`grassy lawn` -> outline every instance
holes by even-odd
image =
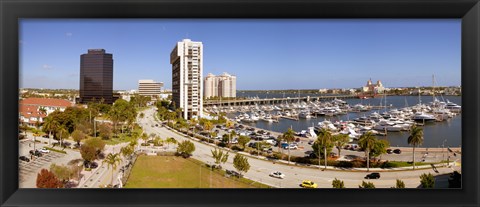
[[[124,188],[267,188],[268,186],[246,179],[228,178],[224,176],[224,171],[220,171],[218,170],[212,171],[199,161],[191,158],[185,159],[181,157],[169,156],[139,156],[133,168],[130,176]]]
[[[396,167],[394,168],[401,167],[409,167],[413,166],[413,164],[412,162],[396,161],[389,161],[390,168],[391,167]],[[421,162],[415,162],[416,167],[417,166],[428,165],[435,164],[439,164],[437,163]]]
[[[126,134],[122,134],[120,133],[119,132],[118,137],[113,137],[107,140],[104,140],[107,145],[115,145],[120,143],[129,142],[133,140],[133,137]],[[137,128],[133,130],[137,132],[140,136],[143,132],[144,131],[140,128]]]

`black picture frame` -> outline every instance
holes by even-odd
[[[147,0],[140,1],[130,0],[122,1],[66,0],[41,0],[37,1],[25,0],[0,0],[1,65],[0,78],[0,206],[233,206],[479,206],[479,128],[479,122],[480,20],[480,5],[478,0],[315,0],[311,1],[279,0],[205,0],[201,1],[181,0],[177,1],[165,0],[161,1]],[[407,189],[403,190],[375,189],[336,189],[301,190],[281,189],[254,189],[250,190],[238,189],[206,189],[202,190],[184,189],[66,189],[57,190],[18,189],[18,127],[18,97],[19,72],[18,59],[19,52],[18,21],[22,18],[250,18],[400,18],[462,18],[462,71],[461,75],[462,87],[462,157],[462,189]]]

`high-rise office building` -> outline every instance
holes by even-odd
[[[202,42],[195,42],[185,38],[183,41],[177,43],[170,55],[170,62],[172,65],[172,98],[177,108],[182,108],[183,112],[183,118],[188,119],[202,117],[203,103],[203,79],[202,75],[203,67],[203,47]]]
[[[111,104],[113,103],[113,58],[112,54],[105,53],[105,49],[89,49],[87,54],[81,54],[80,63],[80,103],[86,103],[90,102],[94,100],[97,101],[104,100],[104,103]]]
[[[157,100],[161,93],[161,89],[163,86],[164,85],[163,82],[156,82],[152,80],[139,80],[138,83],[138,94],[144,96],[148,96],[152,98],[152,100]]]
[[[236,76],[228,74],[229,73],[224,73],[221,75],[216,76],[210,73],[209,73],[205,79],[204,84],[204,95],[206,98],[213,97],[236,97]]]

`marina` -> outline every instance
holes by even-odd
[[[410,128],[414,123],[424,129],[424,142],[422,147],[440,147],[444,146],[461,147],[461,96],[441,96],[437,97],[429,96],[422,97],[412,96],[387,96],[368,99],[337,99],[321,101],[304,102],[298,101],[290,103],[261,105],[239,106],[210,107],[206,108],[207,112],[216,113],[225,112],[229,118],[241,124],[276,132],[283,133],[290,127],[300,135],[313,140],[312,130],[316,132],[322,128],[327,128],[335,133],[348,134],[353,143],[366,131],[374,132],[380,139],[387,139],[391,146],[402,147],[409,147],[407,140]]]

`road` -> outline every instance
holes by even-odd
[[[317,183],[320,188],[332,188],[331,182],[336,178],[342,180],[347,188],[358,188],[362,181],[366,181],[364,178],[367,172],[357,172],[346,170],[326,170],[307,168],[299,166],[279,164],[270,161],[257,159],[249,157],[250,169],[245,175],[246,178],[272,186],[283,188],[298,188],[302,180],[310,180]],[[407,188],[417,188],[420,184],[420,175],[424,173],[431,173],[436,176],[453,172],[453,168],[438,168],[438,173],[431,169],[426,169],[411,171],[400,171],[382,172],[379,180],[367,180],[374,183],[377,188],[389,188],[395,185],[397,179],[401,179],[405,184]],[[155,109],[151,108],[144,111],[145,117],[137,121],[143,128],[146,133],[156,133],[163,138],[170,137],[174,137],[177,141],[192,140],[163,127],[152,127],[156,122],[154,118]],[[205,163],[213,162],[211,155],[211,150],[215,148],[214,146],[199,142],[193,141],[196,149],[193,154],[193,158],[197,159]],[[233,163],[234,152],[231,152],[227,163],[222,165],[224,169],[229,169],[234,170]],[[280,180],[268,176],[273,171],[280,171],[286,175],[285,179]]]

